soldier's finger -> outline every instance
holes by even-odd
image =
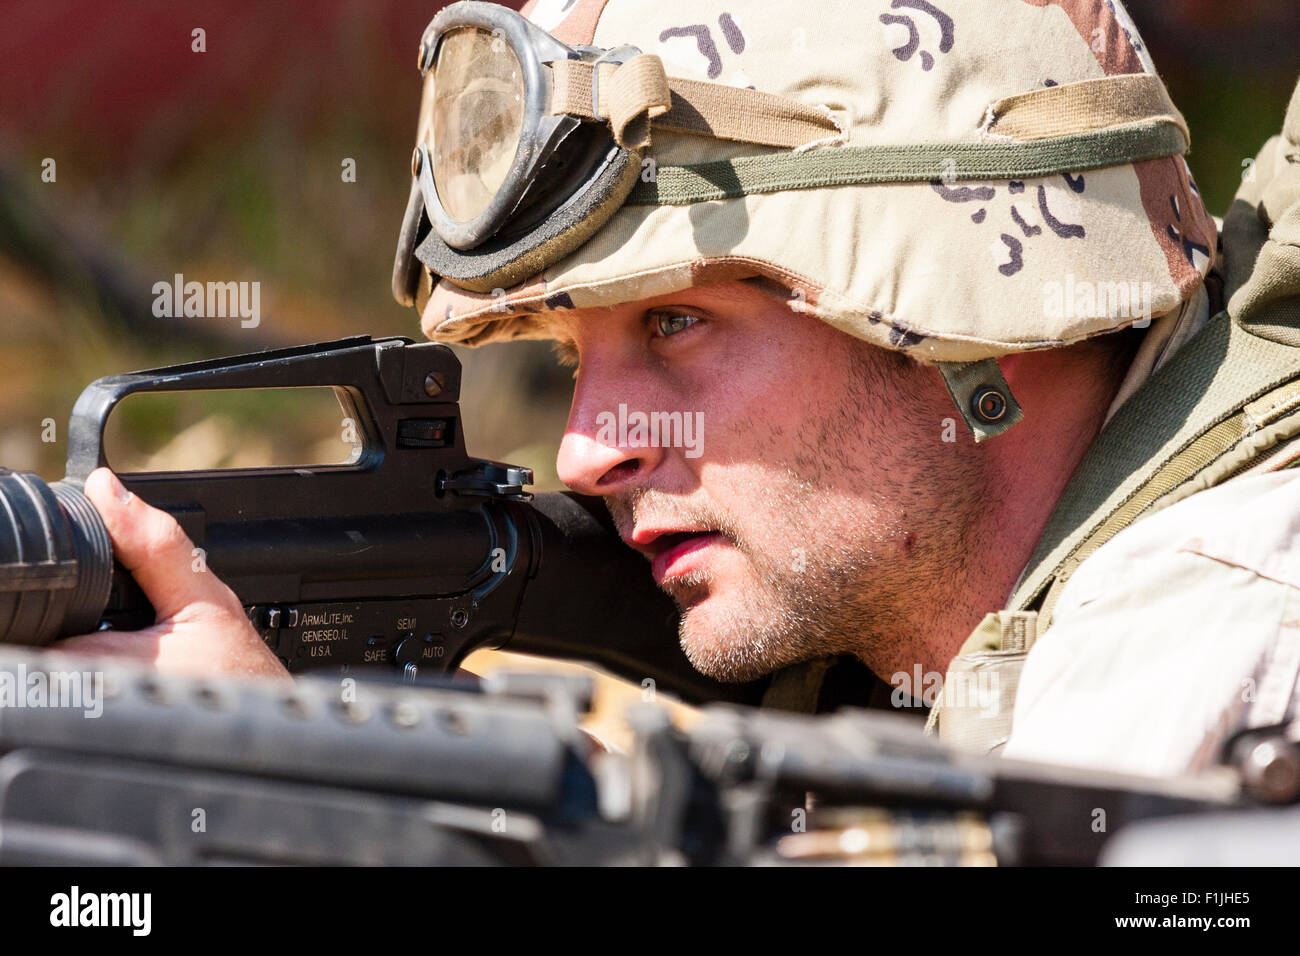
[[[236,603],[232,592],[213,574],[207,571],[202,556],[172,516],[151,506],[125,488],[108,468],[99,468],[86,479],[85,492],[102,516],[112,541],[116,558],[133,576],[156,610],[159,621],[170,618],[189,605],[201,602],[226,607]]]

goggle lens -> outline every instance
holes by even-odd
[[[433,88],[431,134],[432,175],[440,203],[449,217],[462,222],[469,222],[485,210],[509,175],[520,141],[524,116],[524,76],[518,58],[502,36],[481,29],[458,28],[441,37],[432,74]]]

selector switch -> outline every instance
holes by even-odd
[[[445,649],[440,640],[440,635],[429,634],[419,637],[410,632],[406,632],[396,650],[393,661],[398,667],[412,664],[418,667],[426,665],[438,666],[445,656]]]
[[[420,657],[420,643],[412,636],[408,636],[398,644],[394,656],[394,661],[399,667],[410,663],[418,664]]]

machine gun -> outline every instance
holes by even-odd
[[[153,622],[154,611],[131,577],[115,564],[103,521],[80,489],[91,471],[106,463],[103,430],[121,400],[135,393],[330,386],[357,430],[360,452],[346,465],[120,474],[125,487],[174,516],[203,554],[204,563],[235,591],[254,625],[290,671],[368,667],[395,670],[408,679],[450,673],[474,648],[507,646],[516,651],[585,658],[640,681],[647,678],[687,699],[754,700],[759,689],[718,684],[695,672],[676,645],[676,609],[655,586],[642,560],[619,541],[599,500],[558,493],[531,496],[529,468],[469,457],[458,402],[462,367],[452,350],[440,344],[360,337],[102,378],[84,389],[71,415],[66,478],[49,486],[33,474],[0,472],[0,642],[37,645],[104,627],[137,628]]]
[[[0,651],[0,864],[561,864],[565,865],[1092,864],[1120,836],[1155,821],[1164,826],[1222,819],[1297,827],[1294,811],[1260,808],[1259,796],[1230,768],[1195,779],[1161,781],[959,754],[926,737],[912,718],[862,710],[812,717],[711,704],[689,730],[675,727],[658,704],[638,704],[629,715],[636,739],[629,755],[593,751],[575,722],[589,701],[589,681],[556,675],[504,675],[478,683],[408,686],[311,674],[291,684],[161,676],[133,665],[3,647]]]
[[[113,557],[105,527],[80,485],[102,463],[104,423],[125,395],[146,391],[332,386],[365,440],[357,460],[342,465],[121,475],[128,488],[176,517],[291,671],[308,673],[292,686],[164,677],[134,667],[0,646],[0,863],[557,863],[562,864],[1091,863],[1117,831],[1148,820],[1241,809],[1300,796],[1300,752],[1285,734],[1255,735],[1236,743],[1240,771],[1166,783],[960,755],[928,739],[908,717],[855,710],[808,718],[712,704],[697,725],[681,730],[652,704],[630,714],[636,742],[629,756],[594,752],[576,724],[591,695],[583,682],[539,676],[457,684],[443,676],[480,645],[586,659],[686,699],[752,702],[762,686],[717,684],[696,673],[676,646],[675,611],[593,501],[570,495],[527,495],[528,469],[468,457],[458,407],[460,364],[444,346],[362,337],[101,379],[85,390],[72,413],[67,478],[50,486],[32,474],[0,473],[0,643],[41,645],[63,635],[149,623],[154,610]]]

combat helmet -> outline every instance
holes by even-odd
[[[492,4],[460,1],[440,11],[421,39],[418,62],[425,78],[411,192],[394,270],[394,295],[419,309],[424,333],[439,341],[468,344],[549,336],[538,316],[553,310],[615,305],[714,281],[764,276],[791,290],[791,305],[867,342],[937,364],[976,441],[1006,430],[1021,416],[994,360],[1010,353],[1061,347],[1122,329],[1180,317],[1213,263],[1217,232],[1184,159],[1190,135],[1119,0],[740,0],[710,9],[676,0],[533,0],[520,13]]]

